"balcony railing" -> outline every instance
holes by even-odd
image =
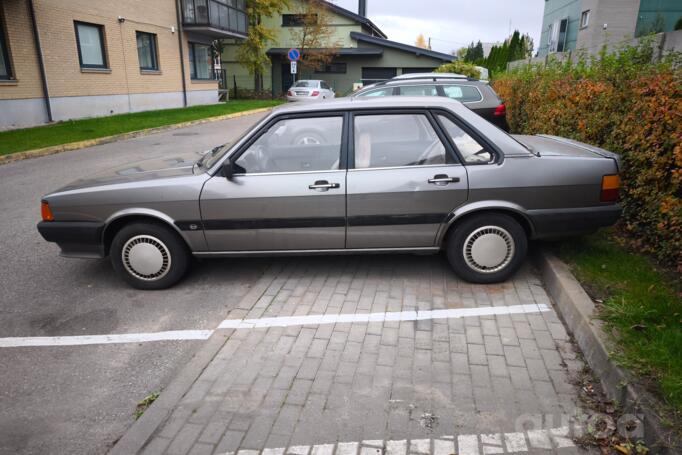
[[[245,37],[247,33],[247,20],[245,0],[182,0],[183,18],[183,26],[189,30],[194,30],[208,34],[214,37]]]

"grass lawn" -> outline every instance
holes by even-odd
[[[178,123],[254,109],[278,105],[282,102],[278,100],[235,100],[225,103],[211,105],[151,111],[61,122],[51,125],[7,131],[0,131],[0,155],[7,155],[13,153],[78,141],[98,138],[123,133]]]
[[[676,277],[660,271],[648,258],[629,251],[614,241],[614,231],[608,230],[593,235],[557,245],[557,254],[569,263],[577,277],[584,285],[593,298],[603,300],[599,314],[610,330],[617,345],[616,359],[625,367],[646,378],[652,379],[654,387],[679,416],[682,411],[682,290]]]

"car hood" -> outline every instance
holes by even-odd
[[[570,139],[556,136],[539,134],[541,135],[512,135],[513,138],[530,148],[541,156],[567,156],[595,158],[610,158],[615,160],[618,164],[620,169],[620,159],[619,155],[601,148]]]
[[[98,186],[119,184],[192,175],[194,171],[194,164],[205,152],[198,153],[193,152],[170,155],[127,164],[99,172],[87,178],[76,180],[55,192],[61,192],[94,187]]]

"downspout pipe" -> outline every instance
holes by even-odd
[[[176,18],[178,25],[178,41],[179,45],[180,65],[182,82],[183,100],[183,107],[187,107],[188,103],[187,99],[187,95],[186,78],[184,62],[183,38],[183,31],[181,9],[181,0],[176,0]]]
[[[53,118],[49,93],[47,80],[41,43],[37,25],[33,0],[28,0],[29,10],[31,18],[32,30],[38,59],[41,78],[42,88],[46,111],[49,122],[53,122]]]

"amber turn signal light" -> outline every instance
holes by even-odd
[[[603,202],[617,202],[619,195],[620,183],[620,179],[618,175],[606,175],[602,177],[600,201]]]
[[[41,201],[41,212],[42,220],[45,221],[53,221],[54,217],[52,213],[48,203],[45,201]]]

